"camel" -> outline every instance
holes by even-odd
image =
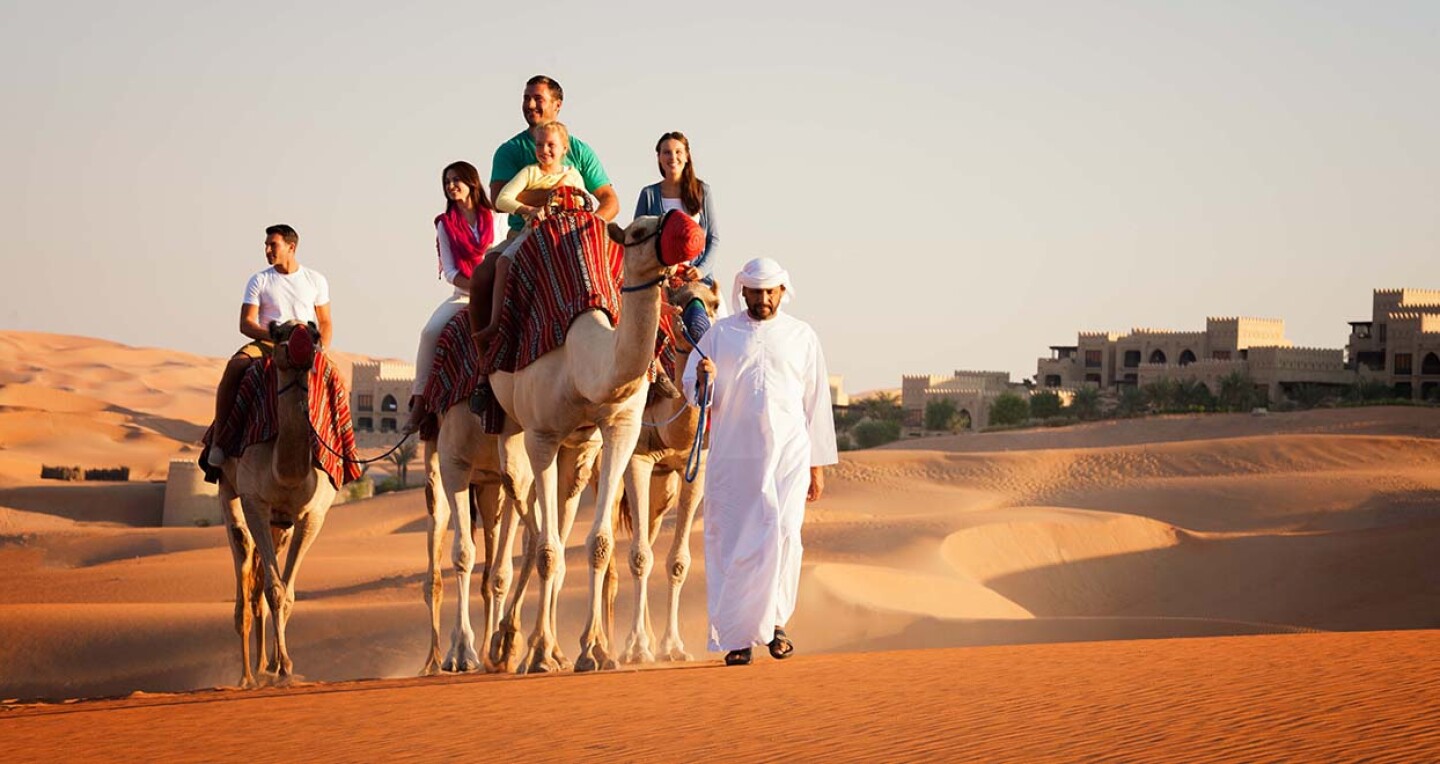
[[[421,675],[434,675],[441,671],[468,672],[482,666],[488,672],[515,672],[519,660],[516,638],[519,632],[520,606],[534,563],[537,536],[533,512],[529,511],[531,479],[528,464],[507,472],[500,462],[497,436],[484,434],[481,422],[463,401],[441,414],[437,440],[423,442],[427,472],[426,501],[428,515],[429,575],[423,591],[431,616],[431,650]],[[441,552],[449,517],[454,516],[456,526],[452,551],[459,598],[450,648],[442,662],[440,655],[440,610],[443,587]],[[561,487],[571,519],[598,455],[598,443],[592,439],[561,453],[560,463],[571,467],[561,474]],[[481,578],[484,625],[481,644],[489,646],[482,661],[477,657],[468,601],[475,551],[473,522],[478,518],[483,529],[485,558]],[[525,554],[512,600],[506,601],[515,574],[512,553],[517,518],[528,520]],[[563,654],[554,657],[563,664]]]
[[[257,663],[266,659],[264,625],[266,607],[273,616],[275,633],[274,656],[265,669],[284,685],[295,679],[286,641],[286,629],[295,599],[295,584],[301,562],[318,535],[337,492],[328,474],[315,463],[311,441],[312,428],[307,410],[310,373],[316,354],[324,353],[318,346],[319,331],[313,326],[293,321],[270,327],[277,344],[273,358],[277,374],[277,437],[272,441],[254,444],[245,449],[241,456],[224,460],[219,494],[234,559],[237,585],[235,618],[237,632],[241,638],[242,688],[257,687],[250,650],[252,629],[259,626]],[[304,361],[293,363],[290,344],[295,331],[308,333],[297,349],[310,346],[310,353],[296,352]],[[287,558],[283,574],[278,561],[282,553]]]
[[[611,240],[623,246],[624,287],[618,325],[612,325],[606,313],[594,309],[578,315],[570,325],[563,344],[516,372],[497,372],[490,377],[495,396],[509,416],[500,441],[501,462],[517,467],[527,461],[535,480],[538,545],[536,561],[541,584],[540,604],[523,671],[532,672],[556,671],[564,665],[556,656],[555,606],[564,551],[558,503],[557,457],[563,445],[579,431],[597,427],[602,439],[596,515],[586,542],[590,566],[590,611],[574,667],[577,672],[615,667],[602,626],[602,585],[613,547],[612,520],[623,472],[639,436],[641,415],[649,385],[645,375],[653,357],[664,282],[675,266],[700,254],[695,237],[679,236],[669,248],[659,246],[662,239],[696,226],[690,218],[672,213],[663,218],[643,216],[624,229],[612,223],[607,229]],[[646,568],[650,561],[632,561],[633,567]]]
[[[667,565],[669,590],[666,630],[658,646],[660,658],[670,661],[690,661],[693,657],[685,651],[679,631],[679,598],[691,564],[689,539],[695,515],[703,495],[704,473],[704,448],[693,482],[682,480],[699,422],[699,410],[682,398],[660,398],[643,411],[646,424],[625,471],[624,480],[626,499],[618,520],[631,531],[631,556],[635,606],[631,628],[621,659],[623,663],[646,663],[655,661],[648,603],[649,566],[637,567],[635,561],[650,561],[663,517],[672,505],[679,508]],[[697,298],[705,304],[707,314],[713,319],[719,303],[714,289],[701,282],[690,282],[673,291],[669,301],[680,308]],[[681,331],[675,336],[677,373],[684,371],[693,347]],[[606,575],[607,612],[612,613],[617,584],[613,559]],[[680,482],[678,493],[673,485]]]

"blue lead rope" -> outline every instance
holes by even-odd
[[[688,456],[684,476],[687,483],[693,483],[698,475],[702,454],[703,443],[708,422],[708,411],[713,401],[714,387],[709,375],[702,372],[697,381],[697,397],[699,404],[699,415],[691,450]],[[703,304],[696,298],[685,308],[680,325],[682,331],[694,350],[705,360],[710,359],[699,346],[698,339],[708,330],[710,323]],[[691,331],[691,324],[695,324],[695,333]]]

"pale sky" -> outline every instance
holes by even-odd
[[[421,325],[450,288],[436,279],[433,218],[443,207],[438,174],[448,161],[468,159],[487,177],[494,147],[524,127],[519,111],[524,79],[545,72],[566,87],[561,119],[596,149],[614,181],[627,223],[640,188],[657,180],[653,144],[668,129],[689,134],[698,173],[712,185],[724,235],[717,272],[725,284],[748,258],[771,255],[792,271],[798,297],[788,308],[819,330],[831,368],[852,390],[898,386],[901,374],[989,368],[1027,378],[1050,344],[1073,344],[1078,329],[1203,328],[1205,315],[1280,317],[1297,345],[1343,347],[1347,320],[1368,318],[1372,287],[1440,287],[1440,5],[1432,2],[974,2],[474,3],[82,3],[3,0],[0,10],[0,168],[5,272],[0,328],[80,334],[220,356],[243,343],[236,326],[244,282],[263,267],[263,227],[287,221],[301,232],[300,261],[329,277],[338,350],[411,359]]]

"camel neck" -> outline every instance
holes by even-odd
[[[301,484],[309,477],[313,463],[311,444],[311,427],[308,412],[308,388],[298,383],[302,375],[309,372],[277,371],[277,390],[285,390],[276,400],[277,431],[272,464],[276,481],[282,485],[292,486]]]

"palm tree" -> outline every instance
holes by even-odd
[[[417,443],[411,440],[406,440],[386,458],[396,467],[401,489],[407,487],[408,465],[415,459],[418,449]]]

